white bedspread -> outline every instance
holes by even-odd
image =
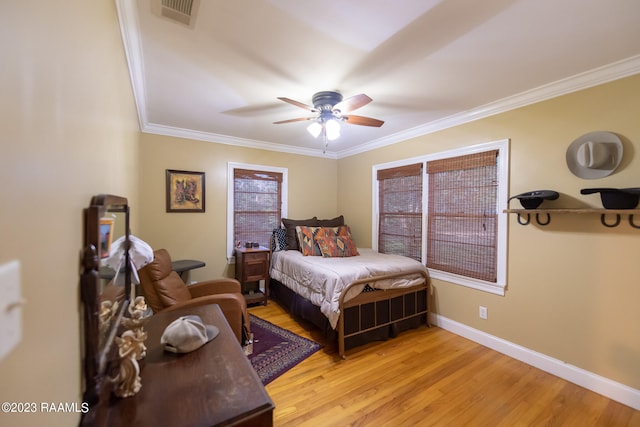
[[[272,278],[277,280],[321,308],[321,312],[329,319],[332,328],[336,329],[339,316],[339,302],[340,294],[346,286],[357,279],[394,273],[415,269],[427,270],[421,263],[410,258],[396,255],[381,254],[371,249],[358,249],[360,256],[340,258],[325,258],[318,256],[303,256],[301,252],[292,250],[273,252],[270,273]],[[410,276],[379,281],[374,284],[377,289],[384,289],[408,287],[416,285],[424,281],[423,277],[419,273]],[[365,285],[359,285],[350,289],[344,300],[347,301],[362,292]]]

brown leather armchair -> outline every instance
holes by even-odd
[[[172,270],[172,262],[168,251],[164,249],[154,250],[154,260],[142,268],[138,272],[142,289],[146,302],[152,309],[154,313],[209,304],[218,304],[239,342],[243,345],[250,332],[250,324],[245,300],[241,292],[241,286],[237,280],[229,278],[212,279],[187,286],[177,273]]]

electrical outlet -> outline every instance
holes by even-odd
[[[482,306],[480,306],[479,309],[479,317],[486,320],[488,317],[488,310],[486,307]]]

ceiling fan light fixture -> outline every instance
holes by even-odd
[[[326,133],[327,137],[328,140],[332,141],[340,137],[340,126],[337,120],[331,119],[330,119],[326,121],[325,126]]]
[[[340,122],[343,121],[348,124],[352,124],[364,126],[377,127],[383,126],[384,121],[363,116],[351,115],[344,115],[356,109],[363,107],[373,100],[365,94],[354,95],[346,99],[338,92],[334,91],[323,91],[313,95],[312,99],[313,103],[313,107],[298,101],[284,97],[279,97],[278,99],[318,115],[314,117],[300,117],[292,119],[277,121],[273,124],[280,124],[311,120],[313,121],[307,128],[308,131],[315,139],[322,135],[326,151],[328,141],[333,141],[341,136],[341,129]]]
[[[312,122],[307,128],[308,132],[315,138],[317,138],[320,134],[322,130],[322,125],[317,121]]]

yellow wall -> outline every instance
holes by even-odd
[[[322,218],[329,218],[337,215],[337,162],[330,159],[296,155],[148,134],[142,134],[140,148],[139,178],[140,186],[140,214],[142,219],[139,231],[133,230],[135,234],[147,241],[154,249],[166,248],[174,259],[198,259],[206,262],[206,268],[192,270],[190,279],[199,281],[222,276],[234,276],[233,266],[227,265],[226,245],[227,195],[227,162],[233,162],[287,168],[289,191],[288,215],[292,218],[306,218],[316,215]],[[205,172],[206,184],[205,213],[166,213],[165,169]]]
[[[579,188],[594,186],[640,186],[640,164],[636,155],[640,150],[640,76],[633,77],[388,147],[337,161],[152,135],[140,134],[114,5],[111,0],[71,0],[64,2],[25,0],[5,5],[0,16],[2,63],[0,70],[0,125],[3,131],[0,167],[2,208],[0,212],[0,265],[15,259],[21,262],[22,295],[27,301],[23,311],[23,336],[19,345],[0,363],[0,401],[31,402],[81,402],[80,310],[78,282],[79,255],[82,244],[82,210],[96,192],[128,196],[133,211],[132,232],[157,247],[167,247],[175,258],[202,258],[208,267],[193,272],[192,280],[232,274],[225,257],[227,161],[252,163],[289,168],[289,217],[345,215],[359,245],[368,246],[371,240],[371,165],[379,163],[504,138],[511,138],[511,193],[550,187],[564,193],[559,203],[575,206],[583,202],[598,205],[595,196],[579,196]],[[520,226],[510,219],[508,291],[504,298],[436,281],[435,309],[439,314],[557,358],[638,389],[640,385],[640,320],[637,258],[640,234],[625,224],[616,229],[604,229],[596,216],[557,216],[549,227]],[[563,163],[566,146],[579,135],[595,130],[610,130],[622,135],[626,154],[619,171],[603,180],[583,181],[570,174]],[[207,211],[203,214],[165,213],[164,169],[205,171],[207,178]],[[76,425],[79,414],[0,414],[0,425]],[[489,320],[477,319],[478,304],[489,307]]]
[[[625,220],[617,229],[601,227],[598,215],[555,215],[548,227],[518,225],[513,214],[510,218],[508,248],[508,285],[505,297],[497,296],[441,281],[435,281],[434,309],[440,315],[640,390],[640,309],[640,288],[638,260],[640,253],[640,230],[631,228]],[[359,246],[371,245],[371,165],[507,138],[510,138],[510,194],[542,189],[552,189],[562,193],[560,198],[547,207],[601,207],[598,196],[582,196],[579,189],[594,187],[640,187],[640,75],[568,95],[338,161],[339,189],[338,210],[344,213],[356,236]],[[565,162],[566,149],[574,139],[586,133],[599,130],[613,131],[622,138],[625,154],[619,169],[608,177],[596,180],[583,180],[570,173]],[[488,307],[489,320],[478,319],[479,305]],[[511,207],[520,208],[518,201],[512,201]]]
[[[0,68],[0,126],[2,133],[0,159],[1,202],[0,217],[0,265],[15,259],[21,262],[22,297],[27,301],[22,311],[23,335],[20,344],[0,362],[0,402],[81,402],[81,354],[79,284],[79,256],[82,245],[82,212],[94,193],[110,193],[128,196],[135,216],[138,207],[136,178],[138,125],[114,3],[110,0],[72,0],[61,2],[22,0],[17,2],[4,2],[0,16],[2,64]],[[0,412],[0,426],[68,426],[77,424],[80,414],[8,414]]]

